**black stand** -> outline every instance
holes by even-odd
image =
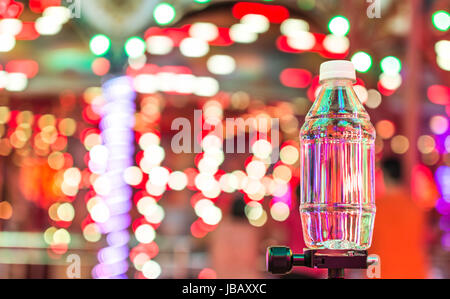
[[[266,260],[267,269],[270,273],[277,274],[286,274],[290,272],[294,266],[301,266],[313,268],[328,268],[328,279],[344,279],[344,269],[366,269],[370,265],[377,261],[368,259],[368,254],[366,250],[339,250],[317,249],[305,249],[303,254],[293,254],[290,248],[286,247],[269,247],[267,251]]]
[[[343,268],[335,269],[329,268],[328,271],[328,279],[344,279],[344,277],[345,273]]]

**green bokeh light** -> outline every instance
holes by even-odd
[[[111,46],[111,40],[105,35],[101,34],[97,34],[91,38],[89,45],[91,52],[95,55],[100,56],[106,54],[109,50]]]
[[[342,16],[336,16],[332,18],[328,24],[328,28],[331,33],[337,36],[346,36],[350,29],[350,23],[348,19],[346,17]]]
[[[174,20],[176,15],[176,11],[174,7],[170,4],[166,3],[162,3],[158,4],[155,8],[153,12],[153,17],[156,23],[160,25],[165,25],[169,24]]]
[[[126,42],[124,48],[125,46],[125,51],[127,55],[131,58],[135,58],[139,57],[145,53],[146,49],[146,44],[144,40],[142,38],[138,37],[130,37]]]
[[[367,53],[362,51],[358,51],[360,52],[356,52],[352,57],[351,60],[354,65],[356,71],[360,72],[365,73],[369,71],[372,65],[372,60],[371,56]]]
[[[443,31],[447,31],[449,29],[450,25],[450,15],[448,12],[441,10],[440,11],[436,11],[432,16],[432,22],[434,26],[437,30]]]
[[[396,74],[400,73],[401,69],[401,61],[397,58],[393,56],[388,56],[384,58],[383,58],[380,63],[381,68],[384,73],[393,75]]]

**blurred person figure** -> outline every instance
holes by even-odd
[[[427,278],[428,268],[425,239],[426,225],[425,212],[416,205],[411,198],[411,191],[406,188],[402,183],[402,166],[399,160],[395,158],[390,158],[382,161],[382,166],[385,189],[384,193],[376,198],[376,204],[377,208],[372,246],[370,250],[370,254],[376,254],[380,257],[381,263],[380,269],[381,278],[390,279],[408,279]]]
[[[245,208],[246,204],[241,195],[238,195],[232,203],[230,213],[225,217],[216,230],[212,233],[211,237],[210,252],[212,267],[216,272],[219,279],[226,278],[233,278],[237,279],[250,278],[264,278],[262,271],[264,261],[264,257],[260,250],[262,245],[262,234],[261,229],[250,225],[245,214]]]

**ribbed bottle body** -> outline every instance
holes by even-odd
[[[331,249],[368,249],[371,244],[375,215],[375,183],[374,172],[375,168],[374,151],[375,130],[370,122],[369,117],[357,98],[350,81],[344,80],[334,80],[325,84],[321,93],[308,114],[300,133],[301,200],[300,209],[304,237],[307,247],[318,249],[324,248]]]

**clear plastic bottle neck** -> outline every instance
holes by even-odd
[[[321,82],[321,89],[316,99],[307,115],[307,118],[322,117],[347,117],[370,118],[357,96],[353,88],[353,83],[352,79],[340,78],[328,79]]]
[[[321,84],[323,87],[326,86],[353,86],[353,82],[355,82],[351,79],[345,78],[334,78],[332,79],[327,79],[322,81]]]

